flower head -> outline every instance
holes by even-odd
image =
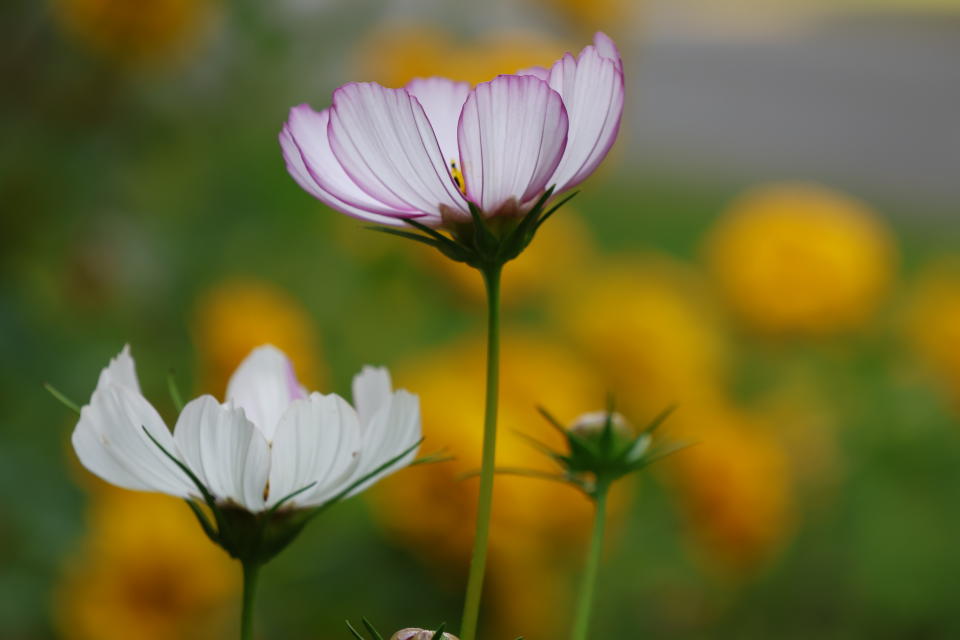
[[[960,408],[960,256],[947,255],[936,258],[921,268],[910,296],[904,326],[909,342],[922,362],[936,377],[943,389],[951,396],[956,408]]]
[[[54,17],[66,33],[80,44],[120,65],[127,66],[168,64],[181,61],[193,51],[215,22],[218,3],[207,0],[148,0],[138,3],[134,11],[129,4],[112,0],[56,0],[51,3]]]
[[[729,308],[750,328],[765,335],[787,337],[802,336],[813,337],[834,335],[862,328],[871,318],[889,292],[896,271],[897,250],[894,238],[880,217],[865,204],[844,194],[817,185],[784,183],[763,186],[752,190],[739,198],[718,222],[707,239],[707,256],[710,269]]]
[[[396,632],[391,638],[391,640],[433,640],[435,637],[439,640],[459,640],[450,633],[442,632],[438,636],[436,631],[430,631],[418,628],[408,628]]]
[[[401,225],[409,219],[427,227],[455,228],[472,220],[474,207],[483,218],[520,219],[546,194],[560,193],[577,185],[594,171],[613,143],[618,132],[624,97],[622,64],[614,42],[601,33],[576,57],[568,53],[549,68],[534,67],[476,85],[437,77],[415,79],[400,89],[389,89],[374,83],[350,83],[334,91],[331,107],[317,112],[307,105],[294,106],[279,138],[288,170],[301,187],[332,208],[355,217],[385,225]]]
[[[299,384],[289,359],[275,347],[265,346],[256,349],[239,365],[228,385],[225,404],[206,394],[185,404],[171,434],[154,407],[142,396],[128,346],[103,371],[90,402],[82,409],[72,442],[82,465],[106,481],[124,488],[165,493],[192,501],[201,497],[216,517],[217,529],[201,518],[208,535],[237,557],[267,553],[258,546],[266,539],[271,556],[293,538],[306,521],[293,515],[356,494],[381,477],[410,463],[420,440],[419,398],[403,390],[393,391],[387,370],[368,367],[354,378],[353,392],[356,409],[336,394],[310,393]],[[283,519],[282,531],[262,531]],[[252,538],[237,532],[256,529]]]

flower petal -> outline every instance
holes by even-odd
[[[139,394],[141,390],[135,368],[135,364],[131,354],[129,344],[126,344],[118,355],[111,359],[107,367],[102,370],[98,380],[97,388],[110,384],[114,384],[125,387]]]
[[[291,108],[289,117],[280,134],[280,143],[288,171],[302,188],[328,206],[353,217],[382,224],[403,225],[401,218],[420,215],[411,211],[391,208],[371,197],[354,183],[345,172],[331,150],[328,137],[329,109],[317,113],[306,104]]]
[[[490,216],[505,206],[520,206],[539,195],[545,188],[563,153],[567,138],[568,118],[561,97],[544,82],[534,76],[502,76],[477,86],[467,99],[460,120],[458,134],[461,162],[468,197]]]
[[[367,365],[354,378],[352,384],[352,397],[361,425],[367,425],[379,409],[388,404],[393,393],[391,379],[389,372],[385,367],[375,367]]]
[[[72,444],[81,463],[90,471],[110,483],[128,489],[161,492],[180,497],[197,494],[197,490],[186,474],[146,435],[144,428],[172,455],[178,455],[172,436],[157,412],[142,395],[130,388],[109,382],[112,374],[100,378],[107,381],[93,393],[90,403],[82,408],[80,419],[72,435]]]
[[[624,101],[624,78],[619,58],[607,57],[601,50],[611,55],[618,55],[612,42],[604,34],[597,34],[597,46],[587,46],[576,60],[569,53],[556,62],[551,71],[550,86],[561,95],[569,117],[569,131],[566,150],[549,183],[557,185],[557,193],[566,190],[580,183],[593,172],[606,155],[616,138],[620,124]]]
[[[437,216],[442,208],[466,212],[466,205],[451,176],[428,118],[418,101],[406,89],[388,89],[374,83],[352,83],[339,88],[334,94],[328,130],[331,149],[345,171],[357,185],[372,197],[393,208]]]
[[[271,440],[281,418],[289,405],[295,400],[306,397],[306,392],[296,378],[292,363],[284,353],[272,345],[264,345],[253,350],[234,372],[228,384],[226,396],[227,400],[245,411],[247,417],[261,432],[267,441]]]
[[[254,513],[264,509],[264,497],[270,466],[269,446],[260,431],[247,418],[241,409],[221,404],[209,394],[190,401],[181,412],[174,431],[174,439],[186,463],[198,478],[219,501],[231,501]]]
[[[359,464],[353,474],[354,481],[373,471],[415,444],[421,437],[421,421],[418,397],[404,390],[398,390],[391,397],[388,403],[380,408],[368,423],[363,426],[363,440],[361,448]],[[413,450],[401,459],[362,483],[350,492],[347,497],[353,496],[369,487],[380,479],[410,464],[416,458],[417,450]]]
[[[539,79],[549,83],[550,75],[550,69],[540,66],[532,66],[518,71],[513,75],[522,76],[533,76],[539,78]]]
[[[458,82],[442,77],[432,77],[428,78],[416,78],[405,85],[408,92],[419,101],[430,122],[437,139],[443,159],[448,163],[459,162],[459,155],[457,139],[457,131],[460,114],[471,87],[470,83]]]
[[[594,46],[599,54],[603,57],[614,61],[618,68],[622,71],[622,62],[621,55],[613,40],[603,32],[597,31],[594,37]]]
[[[289,407],[279,425],[273,441],[268,504],[272,506],[285,497],[314,483],[310,489],[292,499],[292,503],[303,506],[319,506],[345,488],[359,460],[360,430],[356,412],[345,400],[335,394],[327,395],[313,393],[306,399],[296,401]]]

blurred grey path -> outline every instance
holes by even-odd
[[[650,38],[634,52],[629,134],[631,158],[650,168],[676,167],[734,179],[814,179],[872,197],[906,198],[945,204],[960,203],[960,15],[912,17],[901,15],[832,17],[781,38],[714,38],[672,32],[657,23],[645,25]]]

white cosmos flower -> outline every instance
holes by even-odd
[[[407,218],[433,228],[471,220],[470,205],[476,206],[484,217],[524,215],[551,186],[556,195],[577,185],[594,171],[610,149],[618,133],[624,102],[624,76],[619,52],[611,39],[601,32],[577,57],[567,53],[549,68],[535,67],[476,85],[438,77],[416,79],[396,90],[373,83],[350,83],[334,91],[331,106],[318,112],[305,104],[293,107],[279,137],[288,172],[303,189],[330,207],[351,216],[381,224],[402,226]]]
[[[83,407],[71,441],[83,466],[109,483],[129,489],[160,492],[184,498],[200,497],[196,485],[170,456],[189,468],[220,504],[234,504],[254,514],[271,508],[288,495],[308,487],[282,506],[304,508],[322,505],[342,493],[352,495],[413,460],[421,433],[418,397],[404,390],[393,391],[388,370],[366,366],[352,381],[355,408],[338,395],[309,392],[299,384],[288,356],[273,346],[258,347],[242,362],[229,381],[225,404],[206,394],[191,401],[182,410],[172,433],[141,392],[128,345],[102,372],[90,402]],[[409,449],[408,454],[376,473],[372,472]]]

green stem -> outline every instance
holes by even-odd
[[[500,304],[500,280],[502,264],[482,270],[487,292],[488,319],[486,393],[483,447],[475,537],[467,585],[460,640],[474,640],[476,636],[486,564],[494,482],[499,378],[499,326]]]
[[[595,515],[592,538],[590,544],[572,635],[572,640],[586,640],[595,596],[595,589],[601,556],[605,525],[606,514],[607,486],[598,486],[595,496]]]
[[[241,619],[241,640],[251,640],[253,636],[253,613],[255,594],[261,564],[253,562],[243,562],[243,593]]]

